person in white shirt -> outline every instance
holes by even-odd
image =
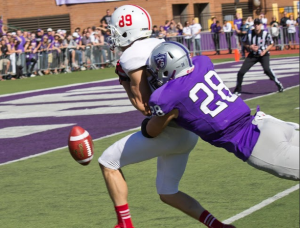
[[[249,16],[247,19],[246,24],[250,25],[249,26],[249,31],[254,29],[254,24],[252,16]]]
[[[201,51],[201,44],[200,40],[201,36],[200,33],[202,28],[200,24],[198,23],[196,23],[196,19],[195,17],[192,21],[192,25],[190,26],[192,33],[193,39],[194,37],[193,41],[195,42],[195,50],[194,50],[197,55],[201,55],[202,54]]]
[[[227,44],[228,48],[229,54],[232,54],[231,41],[231,37],[233,33],[232,32],[232,27],[231,23],[226,20],[224,20],[223,27],[223,31],[225,34]]]
[[[267,20],[268,22],[267,17],[266,19],[264,14],[261,14],[259,18],[261,19],[262,25],[261,29],[264,30],[268,29],[267,28]]]
[[[190,51],[191,49],[191,43],[192,33],[191,28],[188,21],[186,21],[184,25],[183,32],[183,33],[185,44]]]
[[[289,18],[286,22],[288,29],[288,36],[289,42],[288,49],[292,48],[291,47],[292,42],[294,46],[293,50],[294,48],[295,50],[295,41],[296,27],[297,23],[294,19],[294,18],[293,14],[290,14]]]

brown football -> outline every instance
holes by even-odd
[[[87,131],[81,127],[79,126],[74,126],[71,130],[69,136],[68,143],[69,151],[72,156],[79,164],[84,165],[88,165],[92,159],[94,154],[93,149],[93,142],[91,137]]]

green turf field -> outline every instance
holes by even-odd
[[[6,165],[0,167],[0,186],[1,192],[0,215],[1,227],[10,228],[112,228],[115,224],[116,220],[113,206],[108,195],[97,161],[103,150],[117,140],[129,133],[119,135],[95,141],[95,151],[94,160],[86,167],[80,165],[72,159],[67,149],[58,150],[48,154]],[[253,168],[222,149],[213,147],[199,139],[198,144],[190,156],[186,171],[180,185],[180,190],[186,192],[200,201],[204,207],[221,220],[225,220],[298,183],[277,178]],[[125,167],[123,170],[129,186],[129,203],[134,224],[138,228],[189,228],[204,227],[191,218],[176,210],[164,204],[160,201],[155,189],[156,159]],[[294,228],[299,227],[299,190],[233,223],[239,228]],[[14,81],[0,82],[0,90],[2,94],[26,90],[56,86],[57,80],[61,80],[59,85],[98,80],[110,77],[114,77],[112,69],[105,69],[72,74],[54,75]],[[279,118],[288,121],[299,122],[299,102],[299,87],[287,91],[256,99],[247,102],[250,108],[255,108],[258,103],[262,110]]]

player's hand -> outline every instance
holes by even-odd
[[[260,54],[260,56],[264,56],[266,53],[266,51],[264,49]]]
[[[252,45],[252,48],[251,49],[256,52],[257,52],[259,47],[256,45]]]

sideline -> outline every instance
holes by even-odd
[[[223,221],[223,223],[230,224],[253,213],[254,212],[261,209],[266,206],[276,201],[277,200],[282,198],[299,189],[299,184],[296,185],[279,193],[275,195],[274,196],[262,201],[262,202],[236,215],[228,219]]]
[[[57,86],[49,88],[45,88],[41,89],[24,91],[20,92],[4,94],[0,95],[0,98],[9,96],[18,95],[29,93],[39,92],[44,91],[57,89],[70,87],[77,86],[85,84],[99,83],[104,82],[110,81],[117,80],[117,76],[113,78],[100,80],[88,82],[79,83],[69,84],[70,85]],[[295,58],[298,56],[287,56],[285,57],[281,57],[283,58],[277,57],[271,58],[272,60],[281,59]],[[236,63],[234,60],[232,61],[226,61],[217,63],[213,63],[213,65],[218,65],[230,63]],[[240,60],[239,62],[241,62]]]

